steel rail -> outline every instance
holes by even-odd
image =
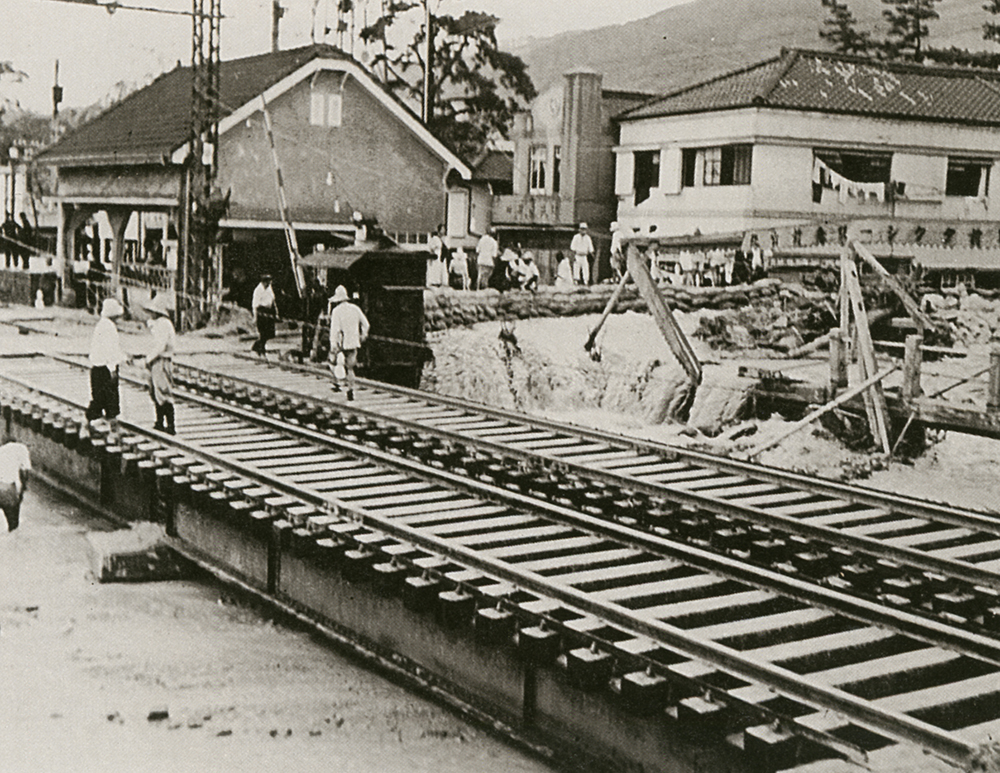
[[[359,378],[357,383],[370,389],[403,396],[433,404],[439,404],[513,423],[606,443],[619,449],[641,451],[692,460],[706,467],[747,476],[759,480],[828,496],[866,506],[889,508],[898,513],[991,533],[1000,536],[1000,514],[955,507],[941,503],[922,500],[902,494],[885,492],[861,486],[823,479],[764,465],[738,460],[664,443],[496,408],[454,396],[429,393],[405,387]],[[326,372],[318,368],[284,362],[275,365],[281,369],[326,377]],[[233,354],[235,358],[252,362],[257,361],[247,355]],[[364,410],[354,406],[344,406],[338,403],[338,407],[354,410]],[[238,378],[216,373],[224,378]]]
[[[572,587],[547,581],[533,573],[519,571],[507,563],[378,515],[366,509],[288,482],[255,468],[207,451],[183,440],[122,422],[123,426],[150,437],[163,438],[186,454],[239,476],[256,481],[339,516],[346,515],[357,523],[489,575],[518,587],[558,601],[577,611],[605,620],[634,635],[643,636],[663,644],[689,658],[701,660],[746,681],[766,684],[778,693],[816,708],[842,713],[852,723],[895,740],[915,743],[950,762],[963,765],[973,752],[973,747],[954,734],[904,714],[881,708],[837,688],[819,683],[769,663],[749,660],[732,648],[688,635],[684,630],[661,621],[637,618],[626,608],[614,603],[599,601]],[[6,380],[78,408],[78,404],[4,375]]]
[[[765,568],[572,509],[501,487],[478,481],[384,451],[199,395],[185,395],[187,399],[209,408],[238,417],[252,425],[265,426],[280,432],[304,438],[317,445],[338,449],[355,456],[494,501],[499,501],[620,542],[627,546],[660,556],[672,558],[700,569],[755,586],[767,588],[799,601],[820,607],[860,622],[888,628],[929,644],[941,646],[1000,666],[1000,641],[914,614],[882,605],[823,586],[783,575]]]
[[[662,484],[645,481],[639,478],[564,460],[543,450],[525,451],[489,441],[431,428],[420,423],[352,406],[345,410],[352,413],[447,439],[525,460],[545,459],[553,463],[554,467],[622,488],[668,499],[695,512],[702,511],[744,520],[878,558],[895,562],[924,571],[945,575],[968,583],[1000,590],[1000,573],[978,568],[971,563],[938,557],[914,548],[893,546],[874,538],[850,534],[830,527],[809,524],[798,518],[771,512],[759,507],[749,506]],[[1000,521],[977,517],[962,524],[967,528],[1000,536]],[[285,396],[301,398],[300,394],[287,389],[267,385],[267,389]],[[254,383],[240,377],[223,377],[249,385]],[[489,413],[502,417],[502,413],[491,409]],[[342,403],[334,403],[340,409],[344,409]]]

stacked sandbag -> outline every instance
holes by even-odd
[[[425,327],[428,332],[448,329],[495,319],[521,319],[578,316],[602,313],[615,289],[612,283],[565,289],[546,286],[535,292],[513,290],[502,293],[492,289],[481,291],[458,291],[448,288],[430,288],[424,292]],[[777,296],[781,285],[777,280],[765,280],[754,284],[729,287],[690,287],[663,285],[660,289],[668,306],[679,311],[688,312],[700,309],[732,309]],[[635,285],[628,285],[615,304],[615,313],[630,311],[646,312],[647,308]]]

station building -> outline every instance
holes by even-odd
[[[220,118],[217,187],[230,195],[228,211],[218,225],[223,283],[230,299],[246,304],[260,270],[274,271],[276,286],[294,295],[294,282],[280,216],[275,165],[265,127],[263,104],[269,112],[288,210],[303,256],[318,248],[353,242],[355,230],[353,215],[358,211],[402,245],[419,249],[438,225],[446,223],[449,235],[459,240],[478,230],[476,217],[484,221],[488,195],[482,186],[474,196],[471,168],[431,133],[359,63],[331,46],[315,45],[222,62],[220,73]],[[114,282],[124,275],[141,284],[172,286],[184,192],[184,161],[189,149],[192,68],[178,66],[39,154],[39,163],[56,168],[59,210],[58,264],[65,288],[83,243],[96,242],[87,252],[107,265]],[[97,237],[92,233],[96,214],[104,213],[111,232]]]

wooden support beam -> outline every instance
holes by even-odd
[[[894,366],[867,379],[860,384],[844,392],[833,400],[786,428],[775,437],[757,446],[748,453],[748,458],[753,459],[776,445],[786,438],[811,424],[817,419],[867,390],[880,383],[889,375],[897,370],[898,366]]]
[[[990,362],[990,376],[987,406],[988,410],[993,412],[1000,411],[1000,341],[994,340],[991,345]]]
[[[919,326],[925,329],[933,329],[935,325],[932,319],[921,311],[917,302],[911,297],[907,291],[878,261],[866,246],[852,239],[850,246],[861,259],[870,266],[883,283],[889,287],[898,297],[909,314]]]
[[[608,317],[612,312],[626,286],[630,278],[629,272],[626,270],[620,279],[614,291],[610,297],[602,314],[599,320],[591,332],[584,346],[585,350],[589,352],[593,349],[597,336],[602,328]],[[632,250],[636,249],[634,245],[629,245],[627,249]]]
[[[874,376],[877,371],[876,359],[856,266],[852,260],[843,260],[848,295],[855,320],[862,377],[867,378]],[[882,446],[887,455],[891,453],[888,412],[883,391],[880,382],[875,382],[867,393],[872,405],[871,417],[875,419],[871,427],[872,433]]]
[[[911,335],[906,337],[904,359],[904,377],[901,394],[904,404],[909,406],[915,398],[922,394],[921,379],[922,351],[921,352],[922,337],[917,335]]]
[[[702,379],[702,370],[701,365],[690,343],[684,334],[652,278],[644,258],[632,244],[627,251],[627,265],[628,273],[636,284],[663,336],[675,356],[683,367],[694,384],[699,385]]]

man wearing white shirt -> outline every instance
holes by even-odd
[[[0,507],[4,512],[8,526],[8,533],[18,528],[20,508],[27,482],[28,473],[31,469],[30,457],[28,448],[21,443],[11,442],[0,447]]]
[[[587,223],[583,222],[579,226],[578,233],[574,235],[570,247],[574,255],[573,272],[574,281],[587,286],[590,281],[590,260],[594,253],[593,243],[589,235]]]
[[[330,316],[330,362],[335,366],[338,354],[344,353],[344,365],[347,388],[347,400],[354,401],[355,371],[357,363],[358,350],[367,338],[370,328],[369,322],[361,309],[351,302],[344,286],[338,286],[330,302],[333,306]],[[332,390],[340,392],[339,380],[335,371]]]
[[[120,304],[115,298],[108,298],[103,301],[100,319],[95,327],[89,350],[90,378],[92,399],[86,411],[86,417],[90,422],[103,417],[114,423],[120,411],[118,376],[119,365],[127,359],[121,347],[119,334],[115,321],[125,312]]]
[[[251,308],[258,331],[258,338],[252,347],[252,351],[263,357],[266,357],[266,343],[274,336],[277,313],[275,297],[271,282],[272,278],[270,274],[263,274],[259,283],[254,291]]]
[[[499,254],[499,246],[495,236],[495,228],[491,227],[488,232],[484,233],[477,244],[476,251],[477,274],[476,289],[480,290],[488,288],[490,279],[495,267],[497,258]]]

